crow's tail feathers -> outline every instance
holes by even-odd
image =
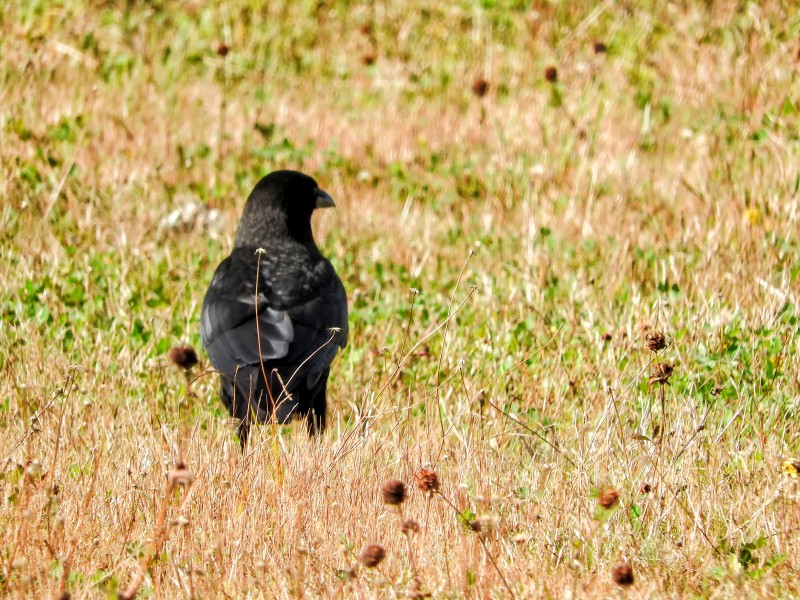
[[[275,422],[282,425],[287,423],[295,417],[305,417],[308,432],[312,435],[320,435],[326,427],[328,369],[313,378],[313,382],[306,380],[296,384],[290,395],[283,387],[283,379],[275,370],[268,386],[264,380],[262,371],[257,368],[239,368],[234,381],[222,375],[220,393],[221,399],[231,416],[239,420],[237,432],[243,451],[247,443],[252,423],[268,423],[272,421],[274,412]],[[276,397],[275,391],[270,398],[269,390],[280,390]]]

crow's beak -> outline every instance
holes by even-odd
[[[315,208],[326,208],[335,207],[335,204],[332,198],[328,193],[320,189],[317,191]]]

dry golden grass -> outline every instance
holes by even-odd
[[[789,3],[602,3],[414,2],[354,6],[344,2],[207,3],[39,2],[13,2],[0,18],[0,438],[0,594],[9,597],[305,597],[783,597],[798,596],[798,483],[783,461],[798,457],[798,252],[798,16]],[[315,222],[319,242],[345,281],[351,304],[351,344],[333,366],[329,431],[312,441],[301,428],[260,428],[244,456],[216,396],[216,379],[200,365],[189,378],[168,363],[169,347],[199,343],[198,308],[215,265],[226,254],[243,201],[258,177],[278,167],[305,170],[331,192],[340,208]],[[222,215],[209,230],[197,220],[169,229],[163,219],[189,202]],[[381,488],[395,477],[407,485],[407,500],[385,505]],[[424,493],[416,485],[421,468],[437,473],[440,489]],[[665,333],[667,348],[650,350],[653,333]],[[489,84],[482,98],[472,90],[480,77]]]

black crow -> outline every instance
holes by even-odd
[[[309,433],[320,433],[326,424],[326,388],[330,366],[339,348],[346,345],[348,333],[347,302],[344,288],[332,265],[319,251],[313,238],[310,220],[314,209],[335,206],[332,198],[309,176],[295,171],[276,171],[263,178],[252,191],[245,205],[237,230],[232,252],[217,268],[203,303],[201,319],[201,336],[212,365],[220,372],[221,399],[232,415],[240,420],[239,437],[244,446],[252,421],[286,423],[296,416],[306,417]]]

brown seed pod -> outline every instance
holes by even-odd
[[[487,93],[490,86],[489,82],[482,78],[477,78],[473,83],[471,87],[472,93],[479,98],[483,98]]]
[[[380,544],[368,544],[363,547],[358,557],[358,561],[364,565],[365,567],[372,568],[376,567],[386,557],[386,551]]]
[[[558,81],[558,69],[554,66],[550,66],[545,69],[544,77],[549,83],[554,83]]]
[[[634,583],[633,567],[628,563],[622,563],[615,567],[612,572],[612,579],[618,585],[627,587]]]
[[[607,510],[611,509],[615,507],[619,504],[620,494],[615,488],[610,488],[603,491],[600,495],[598,499],[598,504],[603,508]]]
[[[168,353],[168,357],[171,362],[180,368],[185,370],[189,370],[198,364],[199,360],[196,351],[190,346],[177,346],[170,349]]]
[[[402,524],[402,532],[407,535],[414,533],[415,534],[419,532],[421,528],[418,522],[410,519],[407,519]]]
[[[194,479],[193,473],[188,468],[182,461],[181,461],[176,464],[174,469],[168,474],[169,481],[174,485],[178,485],[185,488],[189,486],[193,483]]]
[[[651,331],[646,334],[645,339],[646,345],[648,349],[654,352],[657,352],[664,349],[666,346],[666,339],[663,333],[659,331]]]
[[[390,479],[384,483],[381,489],[382,498],[384,503],[390,505],[400,505],[406,499],[407,495],[406,487],[404,483],[397,479]]]
[[[654,369],[649,381],[651,385],[655,383],[662,385],[668,384],[674,369],[674,367],[667,363],[658,363]]]
[[[415,481],[418,488],[422,491],[431,495],[439,490],[439,483],[438,476],[435,471],[423,468],[418,471],[415,476]]]

